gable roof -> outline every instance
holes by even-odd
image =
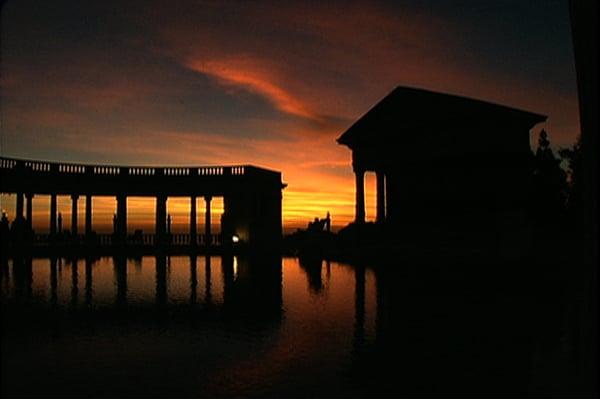
[[[471,98],[426,90],[417,88],[398,86],[360,118],[337,139],[338,143],[351,147],[354,143],[373,139],[373,135],[378,135],[382,138],[396,133],[403,128],[407,129],[428,126],[434,127],[454,125],[458,126],[473,125],[480,125],[492,122],[508,126],[521,125],[529,129],[536,124],[546,120],[547,116]]]

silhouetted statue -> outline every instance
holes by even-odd
[[[307,231],[312,232],[320,232],[325,231],[330,232],[331,228],[330,215],[328,211],[325,219],[320,219],[316,216],[313,222],[309,222],[307,227]]]

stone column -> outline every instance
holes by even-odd
[[[190,245],[192,246],[196,246],[197,244],[197,221],[196,196],[192,196],[191,198],[190,221]]]
[[[206,206],[205,219],[205,241],[207,245],[211,245],[212,243],[211,230],[211,203],[212,197],[210,196],[206,196],[205,199]]]
[[[205,219],[205,238],[207,245],[211,245],[212,243],[211,226],[211,203],[212,197],[210,196],[206,196],[205,199],[206,206]]]
[[[56,194],[51,194],[50,201],[50,235],[53,236],[56,234],[57,230],[57,198]]]
[[[166,196],[161,196],[156,197],[156,210],[155,233],[155,238],[156,236],[155,244],[159,245],[163,243],[164,238],[166,231],[166,204],[167,200]]]
[[[92,231],[92,197],[90,194],[86,195],[85,214],[85,233],[88,238],[91,235]]]
[[[355,214],[355,223],[365,223],[365,209],[364,186],[364,170],[355,170],[356,184],[356,198],[355,203],[356,207]]]
[[[377,170],[376,175],[377,197],[377,206],[376,223],[383,223],[385,220],[385,195],[386,197],[385,188],[385,177],[383,172]]]
[[[117,198],[117,234],[119,238],[124,242],[127,237],[127,197],[124,195],[118,195]]]
[[[16,211],[15,220],[22,219],[23,217],[24,200],[24,196],[22,192],[20,192],[16,194]]]
[[[78,229],[78,218],[77,220],[78,214],[78,200],[79,196],[76,194],[72,194],[74,195],[71,195],[72,202],[71,223],[71,234],[73,239],[75,240],[77,239]]]
[[[34,194],[29,193],[27,194],[26,195],[26,218],[29,229],[32,229],[32,202]]]
[[[392,180],[389,173],[385,173],[385,188],[386,196],[385,194],[386,208],[386,221],[390,222],[392,219],[394,211],[393,209],[394,205],[393,202],[394,200],[393,195],[392,184]]]

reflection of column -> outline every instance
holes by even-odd
[[[210,306],[212,302],[211,283],[212,283],[211,278],[211,260],[210,256],[206,256],[205,259],[205,305]]]
[[[7,289],[10,285],[9,278],[10,278],[9,274],[8,259],[6,256],[0,256],[0,278],[1,282],[5,289]],[[5,291],[3,292],[7,292],[9,291]]]
[[[78,200],[79,196],[75,194],[74,194],[70,196],[72,200],[71,223],[71,234],[73,239],[75,240],[77,239],[78,229],[78,222],[77,218],[78,214]]]
[[[156,302],[158,305],[162,305],[166,304],[167,300],[167,288],[166,279],[167,275],[166,270],[166,257],[163,255],[157,255],[156,258]]]
[[[26,290],[27,300],[31,299],[33,291],[32,289],[33,279],[32,259],[33,258],[29,257],[25,260],[25,274]]]
[[[117,290],[116,301],[118,306],[122,306],[126,305],[127,301],[127,261],[126,257],[122,256],[117,256],[113,258],[115,278],[116,282]]]
[[[385,291],[384,280],[381,271],[375,271],[376,295],[376,316],[375,320],[376,328],[376,333],[375,335],[377,344],[382,346],[385,345],[386,323],[386,319],[385,314],[386,310]]]
[[[364,333],[365,311],[365,268],[362,266],[355,266],[355,314],[354,337],[354,350],[357,351],[361,350],[364,344]]]
[[[224,305],[230,304],[231,295],[233,284],[234,279],[233,260],[233,256],[229,255],[223,255],[221,258],[221,263],[223,279],[223,301]]]
[[[383,172],[377,170],[376,175],[376,182],[377,190],[376,194],[377,196],[376,205],[377,211],[376,218],[376,222],[381,223],[385,221],[385,177]]]
[[[53,236],[56,234],[57,224],[57,199],[56,194],[51,194],[50,201],[50,235]]]
[[[71,290],[71,305],[72,309],[77,307],[78,297],[78,263],[77,259],[72,259],[71,262],[72,275]]]
[[[85,215],[85,231],[86,237],[88,237],[89,238],[92,232],[92,197],[89,193],[87,196],[86,194]]]
[[[90,258],[86,258],[85,261],[85,300],[86,306],[91,307],[93,298],[92,297],[93,288],[92,283],[93,279],[92,272],[92,266],[93,262]]]
[[[190,303],[195,304],[197,300],[197,257],[194,255],[190,257]]]
[[[21,258],[13,258],[13,269],[12,273],[13,275],[14,293],[15,297],[18,301],[25,300],[27,301],[31,298],[33,277],[32,272],[32,258],[25,259]]]
[[[13,279],[14,295],[15,299],[20,300],[23,296],[23,287],[24,283],[23,272],[23,263],[22,258],[13,258],[12,273]]]
[[[211,232],[211,203],[212,197],[206,195],[205,200],[206,205],[205,222],[205,235],[206,245],[211,245],[212,243]]]
[[[32,202],[34,194],[29,193],[27,194],[26,195],[26,218],[28,225],[29,228],[32,229]]]
[[[355,212],[355,223],[364,223],[365,219],[365,209],[364,186],[364,170],[355,170],[356,197],[355,202],[356,207]]]
[[[191,199],[190,218],[190,245],[192,246],[196,246],[197,244],[197,225],[196,202],[196,197],[192,195]]]
[[[57,275],[57,259],[55,258],[51,258],[50,261],[50,276],[51,298],[51,306],[54,307],[57,305],[57,280],[58,282]]]

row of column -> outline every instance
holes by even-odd
[[[376,171],[376,223],[383,223],[389,216],[390,203],[389,192],[389,179],[384,172]],[[355,223],[365,223],[365,195],[364,182],[365,170],[355,170],[356,197],[355,204]]]
[[[156,216],[155,225],[157,237],[165,237],[167,232],[166,224],[167,218],[167,196],[158,196],[156,199]],[[120,194],[117,198],[116,221],[116,234],[120,237],[125,238],[127,234],[127,196]],[[23,218],[24,196],[27,200],[26,207],[26,215],[25,219],[29,226],[32,227],[32,202],[34,195],[30,194],[17,193],[16,200],[16,220],[20,220]],[[191,196],[190,219],[190,243],[197,243],[197,217],[196,196]],[[50,196],[50,234],[54,236],[57,232],[57,197],[55,193]],[[78,233],[78,205],[79,195],[75,194],[71,195],[72,202],[71,221],[71,234],[76,237]],[[85,220],[85,232],[86,236],[90,236],[92,232],[92,195],[86,195]],[[211,196],[205,196],[206,211],[205,214],[205,237],[211,237]]]

